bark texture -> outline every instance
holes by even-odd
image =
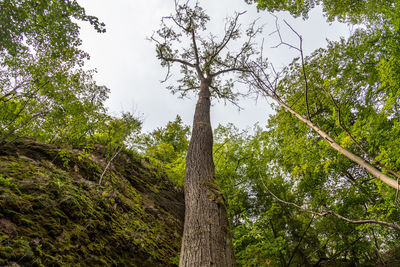
[[[213,136],[210,121],[210,94],[209,87],[211,82],[211,78],[202,78],[200,90],[194,116],[192,135],[188,149],[185,176],[185,216],[184,231],[181,250],[180,263],[180,267],[216,266],[226,267],[235,266],[232,244],[224,199],[215,178],[215,174],[212,151],[213,149]]]

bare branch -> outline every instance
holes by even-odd
[[[236,13],[235,18],[234,16],[233,21],[230,21],[230,24],[228,28],[230,30],[225,30],[225,35],[222,40],[220,44],[216,46],[216,50],[215,51],[210,58],[210,60],[206,63],[210,65],[215,58],[226,46],[232,38],[235,31],[236,31],[240,28],[240,24],[238,27],[237,23],[240,16],[246,13],[247,12],[243,12],[241,13]]]
[[[281,42],[277,45],[272,47],[273,48],[277,48],[282,45],[284,45],[294,49],[300,52],[299,48],[288,43],[284,42],[282,37],[281,34],[278,22],[278,17],[272,14],[275,18],[275,21],[276,31],[272,32],[270,35],[277,33],[279,37],[280,41]]]
[[[98,184],[101,185],[103,177],[108,169],[111,163],[114,159],[121,151],[123,147],[124,146],[120,146],[118,150],[114,154],[108,162],[105,168],[102,173],[100,178]]]
[[[213,77],[226,73],[235,71],[240,72],[251,72],[248,69],[244,68],[237,67],[234,67],[230,68],[222,70],[219,71],[211,74],[212,78]]]
[[[159,81],[162,83],[163,83],[167,81],[172,75],[170,73],[170,68],[171,68],[170,64],[167,64],[167,72],[165,77],[164,80]]]
[[[287,43],[283,41],[280,31],[278,23],[278,19],[275,15],[276,21],[275,20],[276,28],[276,32],[278,33],[281,43],[276,46],[277,47],[281,45],[285,45],[291,48],[293,48],[299,51],[301,59],[302,71],[303,76],[305,83],[305,93],[304,91],[305,96],[305,100],[307,115],[308,120],[311,121],[311,117],[310,112],[308,100],[308,93],[309,89],[308,82],[307,74],[305,68],[305,63],[303,49],[303,39],[301,35],[285,20],[284,21],[285,24],[290,28],[292,32],[296,34],[299,40],[299,47],[296,47]]]
[[[225,69],[209,74],[213,77],[217,76],[224,73],[237,71],[238,72],[248,72],[246,64],[249,59],[245,53],[249,53],[249,51],[253,51],[253,39],[262,31],[262,27],[255,28],[255,23],[256,25],[257,20],[252,22],[247,31],[248,38],[243,44],[239,52],[234,55],[229,55],[228,53],[227,59],[229,59],[229,65],[217,59],[217,55],[221,52],[223,48],[225,48],[226,44],[220,47],[220,49],[213,55],[209,61],[210,64],[213,60],[220,65],[225,67]],[[242,12],[237,14],[235,18],[235,28],[236,26],[237,20],[239,16],[246,12]],[[224,37],[228,43],[231,37],[228,38]],[[230,33],[230,35],[234,34],[233,29]],[[240,25],[235,29],[238,30]]]
[[[195,56],[196,63],[195,66],[197,72],[200,79],[204,78],[204,76],[200,67],[200,63],[199,52],[196,41],[195,32],[193,28],[191,31],[191,32],[193,48]]]
[[[298,205],[294,203],[285,201],[281,199],[271,192],[267,186],[266,187],[260,172],[260,179],[265,189],[278,201],[286,205],[292,206],[297,208],[305,212],[315,215],[323,217],[330,215],[352,224],[377,224],[385,226],[390,227],[395,230],[399,235],[400,233],[400,228],[397,224],[393,223],[390,223],[378,220],[371,219],[363,220],[352,220],[338,214],[330,210],[325,207],[325,212],[317,212],[309,210]]]

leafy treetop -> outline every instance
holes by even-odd
[[[302,16],[304,18],[308,18],[309,13],[316,5],[322,5],[324,13],[328,21],[333,21],[336,19],[343,22],[357,23],[361,23],[382,21],[382,15],[390,13],[395,14],[400,11],[399,2],[398,0],[363,0],[359,1],[347,0],[270,0],[244,0],[248,3],[257,3],[258,9],[267,10],[271,12],[280,11],[288,11],[292,15],[296,17]]]
[[[33,136],[43,141],[52,142],[59,139],[67,139],[67,142],[81,140],[85,136],[95,131],[95,125],[105,118],[103,116],[105,111],[104,102],[107,97],[108,91],[106,87],[97,85],[93,79],[93,71],[85,71],[81,69],[85,59],[89,58],[88,54],[80,49],[81,41],[79,37],[79,27],[76,20],[89,21],[99,33],[105,31],[104,25],[96,17],[87,15],[84,9],[76,1],[68,0],[42,0],[38,1],[30,0],[6,0],[0,2],[0,74],[0,141],[23,136]]]

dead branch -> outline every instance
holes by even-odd
[[[311,121],[311,117],[310,112],[308,100],[308,90],[309,92],[308,79],[307,74],[305,68],[305,63],[303,49],[303,39],[301,35],[285,20],[284,21],[285,24],[289,27],[292,32],[296,34],[299,40],[299,47],[296,47],[288,43],[284,42],[280,32],[280,29],[278,23],[278,19],[275,15],[276,20],[275,21],[276,29],[275,33],[277,33],[280,39],[280,44],[277,45],[276,48],[280,46],[280,45],[284,45],[294,49],[298,51],[300,54],[301,61],[302,67],[302,72],[305,83],[305,93],[304,91],[305,97],[305,101],[307,114],[307,118]]]
[[[108,169],[111,163],[114,159],[120,152],[122,150],[123,146],[120,146],[118,150],[114,154],[108,162],[106,166],[101,175],[98,183],[100,184],[98,185],[101,185],[103,177]]]

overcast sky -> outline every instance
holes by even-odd
[[[144,119],[143,130],[148,131],[163,126],[169,121],[174,120],[177,114],[181,116],[186,124],[191,125],[196,100],[194,95],[191,99],[179,99],[165,88],[167,84],[159,82],[165,77],[166,70],[160,67],[160,62],[156,59],[154,44],[145,39],[159,28],[161,17],[173,14],[174,0],[77,0],[86,10],[87,14],[94,15],[106,24],[107,32],[101,35],[87,24],[81,24],[81,38],[83,42],[83,49],[90,54],[91,59],[85,66],[99,70],[94,79],[101,85],[105,85],[112,90],[107,105],[112,114],[117,115],[121,110],[133,112]],[[209,29],[213,32],[221,32],[224,26],[224,18],[238,12],[247,11],[241,21],[244,26],[259,17],[259,23],[264,25],[265,46],[269,47],[279,43],[278,38],[268,35],[275,30],[274,18],[265,11],[257,12],[255,5],[248,5],[242,0],[199,0],[200,4],[211,18]],[[347,25],[336,23],[328,24],[322,16],[322,11],[318,7],[310,15],[310,20],[295,19],[285,13],[276,14],[281,19],[285,19],[303,36],[304,50],[307,55],[317,48],[326,46],[326,39],[337,40],[342,36],[348,36],[350,31]],[[270,103],[262,98],[257,101],[251,100],[241,100],[240,105],[245,110],[238,111],[237,107],[230,104],[225,105],[214,101],[211,114],[213,127],[231,122],[240,128],[249,128],[258,122],[263,127],[271,113]],[[268,57],[277,69],[290,62],[292,58],[298,56],[295,51],[282,46],[281,48],[267,50]],[[292,33],[285,31],[284,35],[285,41],[297,44],[298,40]],[[179,79],[179,72],[174,77]]]

